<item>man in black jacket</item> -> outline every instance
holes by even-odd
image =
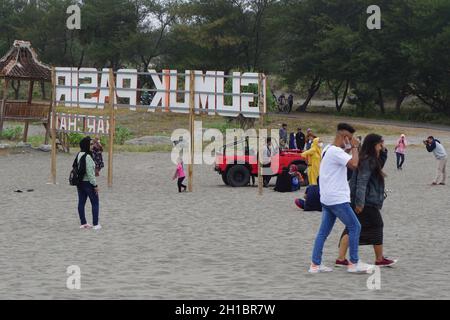
[[[296,144],[298,149],[303,150],[304,150],[305,144],[305,137],[304,133],[303,133],[301,128],[299,128],[297,129],[296,140]]]

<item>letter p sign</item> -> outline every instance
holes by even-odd
[[[81,272],[80,267],[76,265],[72,265],[67,268],[67,274],[69,274],[69,277],[67,278],[66,285],[69,290],[80,290],[81,288]]]
[[[68,18],[66,23],[69,30],[80,30],[81,28],[81,14],[80,7],[77,5],[72,5],[67,8],[67,9],[66,13],[71,15]]]

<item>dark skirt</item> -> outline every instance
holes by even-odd
[[[366,206],[361,213],[356,215],[361,225],[361,230],[359,244],[362,245],[383,245],[383,229],[384,225],[380,210],[374,207]],[[347,227],[342,234],[341,238],[348,233]]]

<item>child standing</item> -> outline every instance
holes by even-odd
[[[94,162],[95,162],[95,176],[98,177],[102,168],[104,168],[104,164],[102,155],[103,149],[102,145],[99,138],[95,137],[93,141],[92,153]]]
[[[398,170],[402,170],[403,165],[405,161],[405,157],[407,144],[406,138],[404,134],[402,134],[400,138],[397,142],[395,149],[396,156],[397,160],[397,168]]]
[[[178,178],[178,183],[177,181],[178,187],[179,193],[180,193],[187,190],[187,188],[184,184],[183,186],[183,182],[185,178],[185,174],[183,166],[183,162],[181,158],[179,158],[178,161],[177,167],[175,173],[173,177],[173,181],[174,180]]]

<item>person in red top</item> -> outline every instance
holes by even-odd
[[[180,193],[187,190],[187,188],[184,184],[183,186],[183,182],[185,178],[185,174],[183,166],[183,162],[181,158],[179,158],[178,161],[177,167],[175,173],[173,177],[173,181],[174,180],[178,178],[178,183],[177,181],[178,187],[179,193]]]

